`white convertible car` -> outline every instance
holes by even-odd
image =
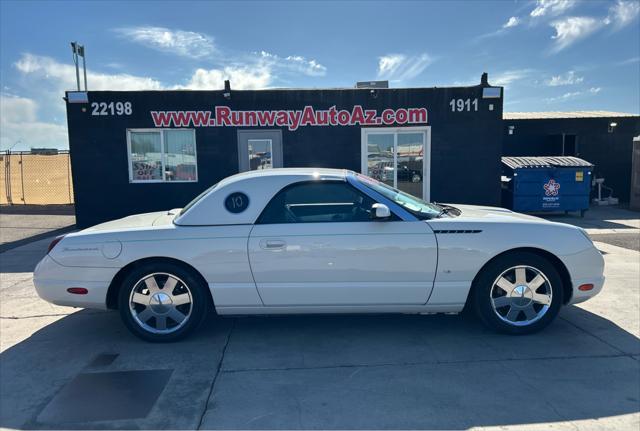
[[[126,326],[136,335],[150,341],[178,340],[195,329],[211,309],[221,315],[295,313],[457,313],[467,306],[475,310],[484,323],[499,331],[515,334],[531,333],[547,326],[556,316],[562,305],[579,303],[596,295],[603,286],[604,259],[583,229],[491,207],[431,204],[352,171],[320,169],[274,169],[237,174],[217,183],[181,209],[130,216],[57,238],[35,270],[34,281],[39,296],[54,304],[89,308],[118,309]]]

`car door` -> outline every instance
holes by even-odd
[[[421,221],[404,221],[394,214],[388,220],[371,219],[371,207],[375,201],[346,182],[324,181],[294,183],[280,191],[265,208],[251,232],[248,243],[249,260],[257,289],[265,306],[404,305],[426,303],[432,288],[436,268],[437,248],[434,234],[426,223]]]

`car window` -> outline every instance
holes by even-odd
[[[360,174],[356,174],[355,177],[361,184],[379,193],[420,218],[428,219],[436,217],[440,215],[443,208],[438,205],[427,202],[421,199],[392,187],[384,183],[367,176]]]
[[[343,182],[307,182],[292,185],[284,188],[267,205],[258,220],[257,224],[298,223],[339,222],[362,222],[371,220],[371,209],[375,201],[357,190],[347,183]],[[391,219],[397,219],[394,215]]]
[[[181,210],[179,215],[183,215],[185,213],[199,201],[211,191],[217,187],[218,183],[217,183],[202,192],[198,195],[191,201]]]

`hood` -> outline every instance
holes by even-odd
[[[99,224],[84,230],[83,232],[93,232],[110,230],[131,229],[148,227],[153,226],[161,226],[171,224],[173,220],[181,209],[174,209],[169,211],[162,211],[139,214],[129,216],[119,219]]]
[[[485,206],[451,204],[451,206],[459,209],[461,213],[456,219],[463,221],[494,222],[505,222],[509,221],[516,222],[543,223],[554,223],[541,218],[529,215],[518,213],[505,208]]]

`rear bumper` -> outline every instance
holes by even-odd
[[[43,300],[57,305],[87,308],[106,309],[106,298],[109,285],[119,268],[102,268],[68,267],[59,264],[48,255],[39,262],[34,271],[34,285],[37,293]],[[88,294],[72,294],[66,291],[72,287],[82,287],[88,290]]]

